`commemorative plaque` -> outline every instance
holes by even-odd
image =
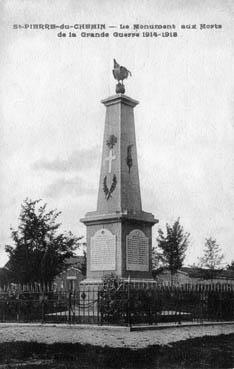
[[[116,270],[116,236],[112,234],[109,230],[105,229],[100,229],[102,230],[97,231],[91,239],[91,258],[90,271]]]
[[[141,230],[133,230],[126,238],[126,266],[127,270],[138,271],[149,271],[149,240]]]

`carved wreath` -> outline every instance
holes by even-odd
[[[112,180],[112,182],[110,188],[108,188],[107,183],[107,176],[104,177],[103,184],[103,190],[105,194],[105,196],[107,200],[112,196],[112,194],[116,187],[117,183],[117,179],[115,174],[114,173]]]
[[[112,134],[113,135],[110,135],[107,141],[106,142],[106,143],[110,150],[111,149],[112,149],[117,142],[117,138],[116,136]]]
[[[129,145],[128,144],[127,151],[127,155],[126,162],[129,170],[129,174],[132,166],[133,161],[132,156],[132,150],[133,144]]]

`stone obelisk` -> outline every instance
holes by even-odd
[[[129,278],[142,281],[152,279],[151,270],[152,226],[158,222],[151,213],[142,212],[140,185],[139,180],[134,118],[134,108],[139,102],[125,95],[123,81],[130,73],[126,68],[119,66],[115,60],[113,73],[118,82],[116,86],[116,94],[101,101],[106,108],[106,115],[98,196],[97,211],[87,213],[81,221],[87,226],[87,283],[99,282],[104,274],[113,273],[124,279]]]

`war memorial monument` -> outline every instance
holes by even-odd
[[[114,60],[113,76],[118,82],[116,86],[116,94],[101,101],[106,106],[106,113],[99,187],[98,193],[97,210],[86,214],[81,220],[87,227],[87,278],[82,284],[99,284],[104,274],[113,273],[124,280],[129,279],[140,282],[152,280],[152,226],[159,221],[151,213],[143,212],[142,207],[138,168],[136,140],[135,134],[134,109],[139,102],[125,95],[123,80],[132,74],[126,68],[121,66]]]

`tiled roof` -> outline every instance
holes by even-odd
[[[210,276],[212,273],[212,278],[221,279],[234,279],[234,270],[230,269],[224,270],[212,270],[203,268],[195,267],[183,267],[177,272],[187,274],[190,278],[205,279],[203,278],[208,279],[210,273]],[[160,270],[156,271],[155,269],[156,275],[164,274],[163,273],[165,272],[170,271],[166,268]]]
[[[189,275],[189,277],[194,278],[203,278],[207,273],[212,272],[216,278],[234,279],[234,270],[229,269],[227,270],[213,270],[201,268],[194,268],[186,267],[182,267],[181,270]]]

